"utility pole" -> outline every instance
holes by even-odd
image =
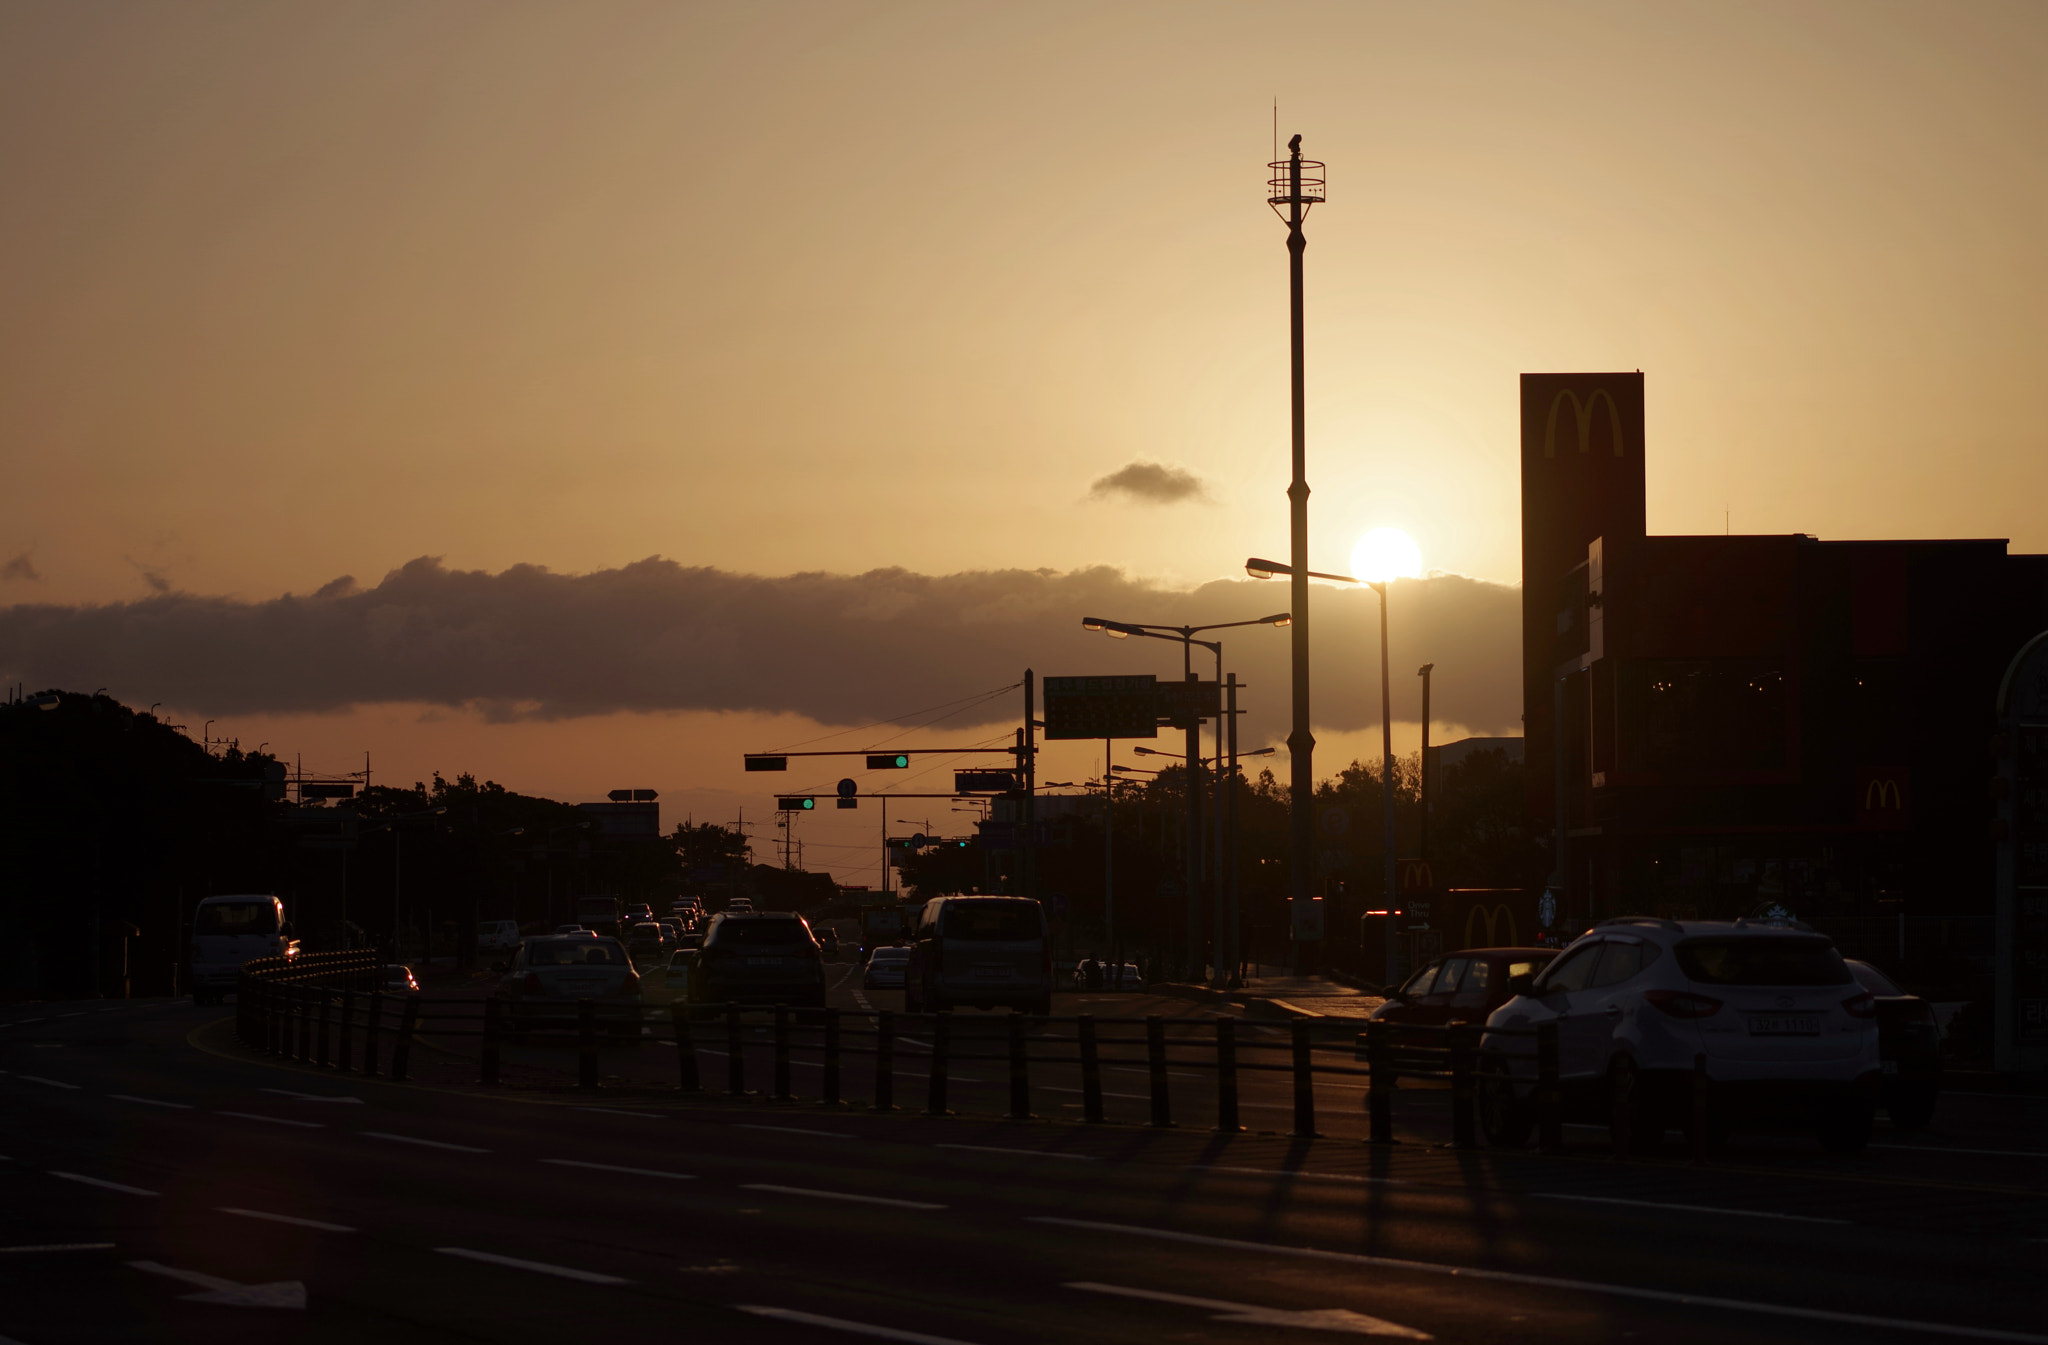
[[[1025,714],[1022,741],[1021,764],[1024,793],[1023,804],[1023,835],[1021,848],[1022,896],[1038,899],[1035,815],[1035,734],[1037,726],[1035,718],[1035,672],[1027,667],[1023,680]]]
[[[1292,628],[1291,657],[1292,722],[1288,743],[1291,760],[1290,788],[1291,890],[1296,921],[1305,919],[1312,900],[1315,858],[1313,740],[1310,715],[1308,501],[1305,449],[1305,371],[1303,261],[1306,243],[1303,225],[1308,209],[1324,199],[1323,164],[1301,157],[1301,135],[1290,138],[1290,158],[1268,165],[1278,176],[1269,179],[1269,204],[1288,225],[1290,304],[1292,448],[1292,480],[1289,488]]]
[[[1421,805],[1418,856],[1427,863],[1430,859],[1429,837],[1432,801],[1430,789],[1431,775],[1429,760],[1429,742],[1431,711],[1431,676],[1434,664],[1423,664],[1417,673],[1422,679],[1422,710],[1420,776]]]
[[[1121,969],[1121,955],[1116,942],[1114,893],[1113,758],[1113,739],[1105,737],[1105,810],[1104,819],[1105,841],[1105,868],[1104,939],[1116,960],[1117,967]]]

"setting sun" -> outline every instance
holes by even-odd
[[[1407,533],[1397,528],[1383,527],[1368,532],[1357,544],[1352,553],[1351,564],[1353,574],[1360,579],[1373,582],[1399,578],[1419,577],[1422,573],[1422,561],[1418,546]]]

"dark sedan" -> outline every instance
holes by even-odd
[[[1371,1020],[1416,1025],[1444,1025],[1454,1023],[1483,1023],[1492,1012],[1514,996],[1507,983],[1514,977],[1534,974],[1559,954],[1555,948],[1468,948],[1432,960],[1396,989],[1371,1015]]]
[[[713,919],[699,951],[688,994],[691,1004],[748,1003],[824,1007],[825,987],[822,953],[805,920],[789,912],[725,912]]]
[[[1847,960],[1846,964],[1858,984],[1876,1000],[1882,1075],[1880,1098],[1895,1128],[1911,1130],[1924,1129],[1930,1122],[1942,1082],[1941,1033],[1931,1003],[1904,990],[1876,967],[1863,961]]]

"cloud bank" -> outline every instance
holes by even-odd
[[[1012,683],[1030,666],[1042,676],[1152,671],[1178,677],[1181,651],[1160,640],[1113,641],[1080,630],[1082,615],[1183,625],[1254,618],[1287,606],[1284,584],[1225,579],[1183,592],[1152,585],[1113,569],[976,571],[936,576],[898,570],[760,577],[651,558],[615,569],[567,575],[524,564],[497,573],[455,570],[421,557],[366,590],[345,576],[312,593],[255,601],[172,592],[109,605],[22,604],[0,609],[0,678],[39,686],[108,687],[133,704],[157,701],[208,714],[320,712],[366,703],[421,702],[476,710],[493,719],[574,717],[624,711],[704,710],[794,712],[831,725],[874,721]],[[1520,717],[1518,590],[1459,576],[1397,582],[1392,610],[1396,718],[1414,718],[1414,667],[1433,660],[1438,718],[1511,731]],[[1342,729],[1377,723],[1377,616],[1369,593],[1318,586],[1312,603],[1316,723]],[[1226,668],[1239,674],[1253,732],[1285,732],[1288,638],[1283,628],[1224,631]],[[1211,656],[1198,648],[1196,668],[1211,676]]]
[[[1137,461],[1096,480],[1089,491],[1092,498],[1105,499],[1119,497],[1147,504],[1165,504],[1206,497],[1206,490],[1201,480],[1187,470],[1156,463]]]

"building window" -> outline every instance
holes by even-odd
[[[1706,660],[1647,660],[1630,663],[1622,679],[1622,753],[1633,769],[1663,773],[1780,771],[1786,768],[1786,688],[1782,664],[1772,660],[1710,659]]]

